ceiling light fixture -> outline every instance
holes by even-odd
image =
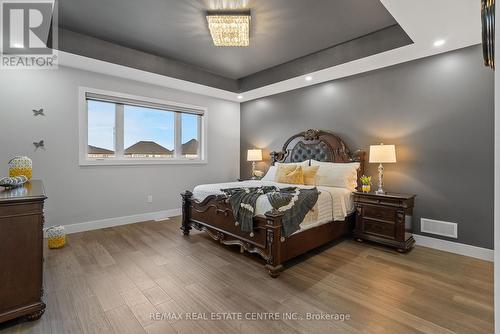
[[[444,45],[447,42],[443,39],[439,39],[437,40],[432,44],[436,47],[439,47]]]
[[[239,99],[243,99],[243,96],[242,95],[238,95],[237,98]]]
[[[313,79],[312,76],[308,75],[305,77],[306,82],[307,81],[311,81]]]
[[[208,22],[208,26],[215,46],[230,47],[228,46],[239,47],[248,46],[249,44],[250,20],[251,18],[249,10],[248,12],[207,12],[206,18]]]

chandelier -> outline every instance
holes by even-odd
[[[249,45],[250,23],[251,17],[249,12],[244,13],[224,12],[211,13],[209,12],[206,17],[208,22],[208,26],[215,46],[228,47],[243,47]]]

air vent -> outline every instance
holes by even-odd
[[[457,224],[455,223],[448,222],[429,219],[421,218],[421,232],[438,235],[456,239],[458,237],[457,232]]]

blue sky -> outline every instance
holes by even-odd
[[[174,113],[160,110],[131,106],[125,106],[124,111],[124,147],[125,149],[139,141],[153,141],[169,149],[174,149]],[[114,150],[115,105],[112,103],[93,101],[88,100],[88,144],[94,146]],[[197,115],[182,114],[182,144],[197,137]]]

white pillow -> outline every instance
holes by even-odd
[[[267,181],[275,181],[276,174],[278,169],[277,166],[270,166],[267,172],[263,178],[260,180]]]
[[[322,186],[339,187],[346,188],[354,191],[357,186],[357,171],[360,167],[360,162],[348,163],[338,163],[322,162],[314,160],[311,160],[311,166],[320,166],[316,178],[316,185]]]
[[[285,165],[296,164],[303,166],[309,166],[309,160],[304,161],[299,163],[282,163],[276,162],[274,166],[270,166],[270,167],[265,175],[261,180],[266,181],[275,181],[276,179],[276,175],[278,168],[279,165],[281,164]]]

